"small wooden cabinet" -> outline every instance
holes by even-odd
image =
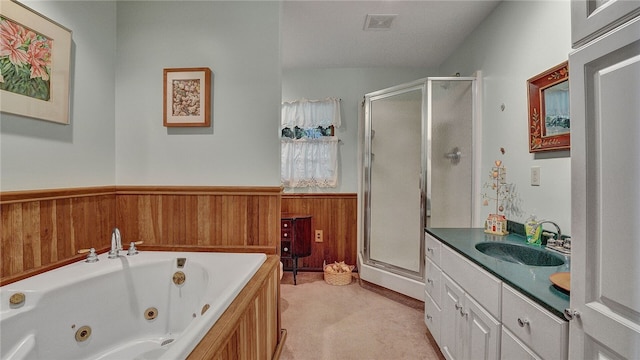
[[[292,268],[295,286],[296,282],[298,259],[302,257],[306,257],[311,255],[311,240],[312,236],[311,223],[312,215],[295,214],[283,213],[281,216],[281,228],[280,251],[280,257],[283,259],[290,259],[292,262]]]

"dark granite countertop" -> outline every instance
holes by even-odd
[[[513,242],[520,244],[526,244],[526,240],[522,235],[512,234],[501,236],[487,234],[480,228],[426,228],[427,232],[468,259],[480,266],[503,281],[560,318],[564,319],[563,310],[569,307],[569,294],[553,285],[549,279],[550,275],[557,272],[568,272],[570,268],[570,257],[565,257],[565,264],[560,266],[530,266],[503,261],[484,254],[475,248],[475,244],[488,241]]]

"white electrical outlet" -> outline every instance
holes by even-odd
[[[540,167],[538,166],[533,166],[535,167],[531,167],[531,186],[540,186]]]

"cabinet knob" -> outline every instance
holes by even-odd
[[[518,318],[517,321],[519,326],[521,327],[530,326],[530,323],[528,319],[526,318]]]
[[[432,316],[427,314],[426,317],[428,320],[432,320]]]
[[[427,283],[432,284],[434,283],[432,279],[428,278],[427,279]]]
[[[283,226],[285,228],[289,227],[288,226],[288,223],[284,223]]]
[[[457,303],[454,305],[456,310],[461,310],[462,308],[462,306]]]
[[[290,250],[286,247],[284,248],[283,249],[284,252],[288,252]]]
[[[427,251],[433,253],[434,249],[429,247],[427,247]]]
[[[464,311],[465,310],[460,309],[460,313],[461,317],[467,317],[469,313]]]
[[[284,235],[283,233],[283,237],[286,237],[284,238],[288,237],[288,235],[286,232]]]

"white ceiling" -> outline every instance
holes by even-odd
[[[396,1],[392,0],[381,1],[335,0],[314,1],[284,0],[283,5],[282,36],[282,68],[352,67],[420,67],[433,68],[439,66],[490,13],[501,0],[474,0],[470,1],[456,0],[437,1],[433,0]],[[389,30],[363,31],[367,14],[398,14]]]

